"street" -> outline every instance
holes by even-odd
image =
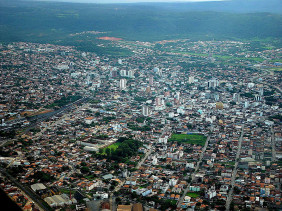
[[[230,209],[230,205],[233,198],[233,193],[235,182],[236,177],[237,173],[238,163],[239,165],[239,160],[241,152],[241,148],[244,132],[244,126],[243,124],[241,134],[239,140],[238,147],[236,155],[235,163],[234,168],[232,173],[231,182],[231,189],[229,191],[228,196],[226,202],[226,210],[229,211]]]
[[[184,191],[184,192],[179,200],[177,204],[177,207],[180,208],[186,195],[189,190],[191,184],[194,180],[195,179],[195,175],[199,169],[201,163],[205,152],[209,142],[210,138],[210,136],[208,136],[208,137],[201,153],[199,161],[198,161],[195,169],[191,176],[191,181],[187,186],[187,187]]]

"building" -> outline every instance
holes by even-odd
[[[127,76],[127,71],[125,70],[120,70],[120,76],[124,77]]]
[[[143,207],[141,203],[136,203],[138,204],[133,204],[133,208],[132,211],[143,211]]]
[[[216,109],[222,110],[223,108],[223,103],[221,102],[217,102],[216,105]]]
[[[154,84],[154,80],[152,76],[149,78],[149,85],[152,86]]]
[[[194,76],[190,76],[188,80],[189,85],[190,84],[194,83]]]
[[[130,78],[134,78],[134,72],[131,70],[129,70],[127,76]]]
[[[121,79],[120,82],[120,89],[124,90],[125,88],[126,90],[126,86],[127,80],[126,79]]]
[[[117,210],[118,211],[132,211],[132,205],[118,205]]]
[[[233,100],[236,102],[240,102],[241,100],[240,94],[238,93],[234,93],[233,96]]]
[[[144,105],[142,107],[142,115],[147,116],[151,115],[150,114],[150,110],[148,106]]]
[[[208,88],[214,88],[218,86],[219,85],[219,81],[217,79],[213,79],[209,81],[208,82]]]
[[[116,78],[118,75],[118,71],[116,70],[112,70],[111,72],[111,76],[112,78]]]

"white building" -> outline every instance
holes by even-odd
[[[124,77],[127,76],[127,71],[125,70],[120,70],[120,76]]]
[[[120,89],[124,90],[125,88],[126,90],[126,86],[127,80],[126,79],[121,79],[120,82]]]
[[[142,107],[142,114],[145,116],[149,116],[150,114],[150,110],[148,106],[144,105]]]
[[[190,76],[188,80],[189,85],[190,84],[194,83],[194,76]]]
[[[131,70],[129,70],[127,76],[130,78],[134,78],[134,72]]]

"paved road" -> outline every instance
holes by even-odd
[[[75,104],[86,102],[89,98],[84,97],[61,108],[57,110],[48,113],[42,114],[41,114],[28,118],[28,121],[33,122],[31,125],[24,129],[24,132],[27,132],[38,125],[39,123],[44,121],[51,117],[62,113],[72,108]],[[7,131],[14,129],[19,129],[14,127],[17,127],[15,126],[7,126],[5,127],[0,127],[0,130]],[[26,118],[23,118],[22,116],[22,118],[10,121],[6,123],[13,123],[22,122],[26,120]]]
[[[0,173],[12,182],[30,199],[30,201],[33,201],[40,210],[41,211],[47,211],[51,210],[50,207],[48,207],[42,203],[42,199],[32,191],[29,188],[25,187],[21,184],[11,175],[4,169],[0,167]]]
[[[205,152],[207,147],[210,140],[210,136],[208,136],[208,137],[202,151],[200,155],[199,161],[198,161],[195,169],[191,176],[191,181],[187,186],[187,187],[184,191],[184,192],[179,200],[177,204],[177,207],[180,208],[182,203],[183,203],[184,199],[186,195],[189,190],[191,184],[194,180],[195,179],[195,175],[198,171],[203,158]]]
[[[32,120],[36,121],[35,123],[31,125],[23,131],[26,132],[27,132],[38,125],[40,123],[48,119],[53,116],[60,114],[71,109],[75,105],[79,103],[87,102],[88,98],[82,98],[80,99],[65,106],[64,107],[52,112],[46,114],[42,114],[39,118],[39,116],[33,117],[35,118],[29,121],[33,121]]]
[[[228,196],[226,202],[226,211],[229,211],[230,209],[230,205],[233,198],[233,194],[235,182],[236,177],[238,168],[239,158],[240,158],[242,142],[244,133],[244,124],[242,127],[241,135],[239,139],[238,148],[237,150],[235,163],[234,168],[232,173],[231,182],[231,189],[229,191]]]
[[[273,125],[271,128],[271,138],[272,152],[272,161],[276,161],[276,155],[275,140],[275,136],[273,128]]]
[[[136,168],[139,169],[141,167],[144,162],[152,152],[152,147],[145,155],[143,159],[137,164]]]

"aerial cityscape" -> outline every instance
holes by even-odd
[[[175,38],[152,41],[130,40],[103,30],[88,30],[68,33],[68,43],[80,42],[80,45],[38,41],[1,41],[0,48],[0,177],[1,202],[9,204],[11,210],[111,210],[115,211],[198,210],[281,210],[282,156],[281,144],[282,138],[282,47],[280,39],[209,39]],[[86,44],[79,40],[89,40]]]

